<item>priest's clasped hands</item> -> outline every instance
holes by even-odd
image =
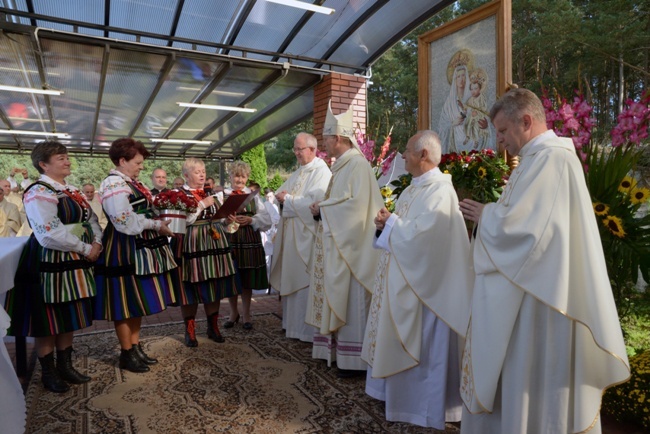
[[[391,214],[386,208],[383,208],[378,211],[377,215],[374,220],[377,230],[383,230],[388,219],[390,218]]]
[[[478,223],[485,205],[476,201],[469,199],[463,199],[459,204],[460,209],[465,219]]]

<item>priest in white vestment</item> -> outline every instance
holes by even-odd
[[[599,413],[603,390],[628,380],[630,370],[615,304],[610,285],[596,219],[580,162],[570,139],[558,138],[553,131],[547,130],[544,109],[538,97],[526,89],[513,89],[504,95],[491,109],[490,117],[496,129],[498,141],[512,155],[519,155],[521,159],[498,202],[485,205],[467,199],[460,203],[465,217],[478,223],[473,249],[475,282],[470,322],[462,362],[461,394],[465,403],[462,419],[462,433],[503,433],[516,434],[601,432]]]
[[[99,225],[103,231],[108,224],[108,220],[103,210],[102,205],[99,199],[99,195],[96,194],[94,185],[90,183],[82,185],[82,191],[87,201],[90,205],[93,211],[98,218]]]
[[[305,322],[310,277],[308,265],[316,231],[316,223],[309,208],[312,203],[322,200],[331,177],[331,172],[324,161],[316,156],[317,140],[313,135],[302,132],[297,135],[294,144],[293,151],[300,166],[278,189],[275,196],[282,206],[281,219],[275,236],[270,281],[273,288],[279,291],[282,297],[282,325],[287,337],[298,339],[305,342],[312,342],[316,329]]]
[[[0,183],[0,209],[3,213],[3,223],[4,223],[0,229],[0,237],[12,237],[16,236],[22,224],[20,214],[17,206],[5,198],[9,195],[11,190],[9,186],[8,187],[9,182],[3,179]]]
[[[34,182],[29,177],[28,172],[26,168],[13,168],[6,179],[10,183],[10,187],[12,191],[18,193],[25,189]],[[21,174],[23,179],[19,183],[14,176],[17,174]]]
[[[367,376],[366,394],[386,402],[386,420],[404,422],[444,430],[446,422],[460,422],[462,407],[460,392],[460,363],[459,352],[468,324],[473,276],[467,232],[450,175],[440,172],[441,145],[439,136],[434,131],[420,131],[410,139],[403,154],[406,170],[414,176],[411,185],[405,189],[397,201],[394,214],[382,207],[375,219],[378,235],[375,245],[382,250],[375,279],[374,289],[361,357],[370,365]]]
[[[361,351],[376,267],[378,262],[378,251],[373,248],[375,228],[373,219],[383,204],[374,172],[360,151],[353,136],[352,108],[340,115],[334,117],[329,106],[323,131],[323,139],[329,158],[337,158],[331,168],[332,176],[323,200],[310,206],[313,215],[320,219],[311,260],[311,277],[306,322],[318,328],[319,333],[314,336],[312,357],[327,360],[328,366],[334,361],[337,365],[339,378],[365,374],[367,365],[361,358]]]

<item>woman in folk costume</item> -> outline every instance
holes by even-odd
[[[8,335],[35,337],[36,352],[42,367],[42,383],[49,390],[60,394],[69,390],[68,383],[79,384],[89,381],[90,377],[81,374],[73,367],[71,359],[73,332],[92,324],[92,301],[96,291],[92,267],[102,250],[100,226],[90,206],[78,189],[66,183],[65,179],[70,173],[70,163],[66,147],[58,142],[40,142],[33,150],[31,156],[33,165],[41,175],[35,183],[27,187],[24,196],[25,211],[33,231],[23,253],[15,280],[15,288],[8,293],[6,302],[7,310],[13,320]],[[57,353],[55,367],[54,348]]]
[[[109,219],[103,238],[104,253],[100,258],[96,267],[97,294],[95,306],[95,318],[114,321],[116,332],[121,348],[119,367],[134,372],[146,372],[157,360],[146,355],[140,344],[140,331],[142,317],[160,312],[175,301],[172,288],[180,283],[177,269],[167,238],[173,232],[168,228],[169,222],[154,219],[150,190],[136,179],[143,167],[143,162],[150,154],[142,143],[129,138],[122,138],[113,142],[109,150],[109,156],[115,166],[101,184],[99,191],[104,211]]]
[[[267,275],[265,253],[261,238],[260,231],[268,230],[272,224],[271,218],[261,199],[256,195],[241,212],[228,217],[230,224],[228,228],[229,239],[236,265],[241,279],[242,288],[243,328],[247,330],[252,329],[250,308],[253,289],[267,289],[269,285]],[[242,161],[235,161],[230,167],[229,173],[232,189],[227,189],[222,193],[226,196],[252,193],[246,186],[251,170],[249,165]],[[237,302],[237,295],[229,298],[231,313],[229,320],[224,323],[224,328],[232,328],[240,319]]]
[[[229,244],[221,222],[213,222],[212,219],[220,205],[210,191],[204,189],[206,175],[204,162],[195,158],[188,158],[183,164],[182,173],[187,182],[179,191],[197,203],[197,211],[187,216],[187,225],[186,234],[174,237],[172,243],[176,258],[180,258],[179,263],[183,284],[175,290],[177,299],[180,304],[185,324],[185,345],[189,347],[198,347],[195,331],[195,318],[199,302],[203,303],[208,322],[207,333],[209,338],[220,343],[225,341],[218,328],[218,316],[221,299],[238,295],[241,291]]]

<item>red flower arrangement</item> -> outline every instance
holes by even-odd
[[[154,202],[154,206],[159,209],[177,210],[184,211],[188,213],[194,213],[197,209],[197,203],[194,199],[187,196],[184,192],[173,190],[162,192],[155,196]]]

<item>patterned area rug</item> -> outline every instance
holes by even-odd
[[[27,433],[98,433],[107,434],[140,433],[349,433],[422,433],[443,432],[402,423],[385,422],[383,402],[375,400],[364,393],[365,378],[337,379],[335,368],[327,368],[325,361],[311,359],[311,344],[285,338],[281,328],[281,320],[272,313],[255,316],[255,330],[247,332],[238,325],[224,332],[226,343],[218,344],[206,339],[206,321],[197,322],[198,348],[186,348],[183,343],[183,325],[179,323],[142,327],[142,343],[147,353],[160,360],[148,373],[137,374],[117,369],[118,345],[114,330],[75,337],[76,367],[94,379],[89,383],[73,387],[65,394],[48,393],[42,388],[40,367],[36,367],[27,391]],[[458,433],[458,429],[449,424],[446,433]]]

